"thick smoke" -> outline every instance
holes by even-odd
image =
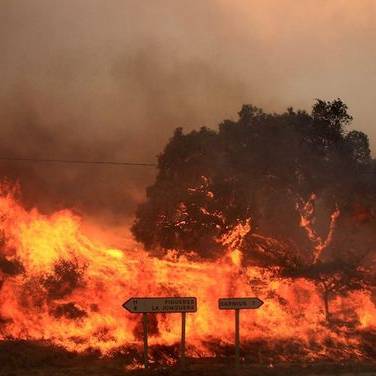
[[[2,84],[0,90],[0,156],[153,162],[177,125],[189,130],[203,125],[213,126],[222,119],[234,116],[243,103],[251,102],[271,111],[279,111],[289,105],[308,108],[315,97],[327,98],[340,96],[349,106],[355,118],[354,127],[369,133],[373,145],[371,102],[375,101],[375,93],[369,90],[371,77],[376,77],[373,48],[375,33],[375,3],[371,0],[359,3],[338,1],[297,2],[293,1],[209,1],[201,2],[162,0],[144,2],[117,0],[109,2],[97,0],[54,1],[46,0],[0,0],[0,74]],[[30,206],[36,205],[46,211],[68,206],[89,214],[124,218],[132,214],[136,203],[143,199],[144,187],[154,179],[155,170],[151,168],[36,164],[0,161],[0,175],[20,180],[25,201]]]

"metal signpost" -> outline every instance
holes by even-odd
[[[218,306],[220,310],[235,310],[235,360],[236,366],[238,369],[240,362],[240,309],[257,309],[261,307],[264,303],[262,300],[256,297],[249,298],[222,298],[218,300]]]
[[[188,312],[197,312],[197,299],[194,297],[179,297],[145,298],[135,298],[137,297],[128,299],[122,306],[122,307],[132,313],[143,313],[143,329],[144,351],[144,365],[146,369],[148,366],[148,345],[147,322],[147,313],[181,313],[182,315],[181,340],[180,347],[180,358],[181,366],[184,367],[185,363],[185,336],[186,314]]]

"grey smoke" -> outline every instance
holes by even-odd
[[[309,109],[316,97],[326,98],[341,97],[348,105],[355,119],[354,127],[370,134],[371,145],[375,144],[376,130],[372,128],[376,70],[375,64],[376,6],[372,0],[365,0],[360,3],[322,0],[297,2],[292,0],[258,1],[187,1],[159,0],[147,1],[125,0],[0,0],[0,155],[50,158],[153,162],[176,127],[191,129],[204,125],[212,127],[225,118],[234,118],[243,103],[251,103],[273,111],[280,111],[290,105]],[[30,206],[36,205],[45,212],[68,206],[85,213],[123,219],[132,215],[136,204],[143,199],[145,186],[152,182],[155,171],[149,168],[54,165],[0,161],[0,174],[21,180],[25,202]]]

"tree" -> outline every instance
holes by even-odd
[[[281,275],[293,277],[302,276],[313,279],[322,292],[328,318],[330,317],[329,304],[331,296],[371,285],[363,264],[362,257],[345,257],[350,248],[352,256],[367,254],[376,240],[374,228],[376,208],[376,163],[371,159],[368,138],[362,131],[345,131],[352,119],[345,104],[339,99],[332,101],[316,100],[310,113],[290,108],[282,114],[271,114],[251,105],[243,105],[237,121],[224,120],[216,131],[205,128],[185,134],[178,128],[159,157],[158,164],[159,171],[154,184],[147,189],[147,200],[139,206],[132,230],[137,240],[152,252],[162,252],[172,248],[181,252],[194,251],[200,257],[215,257],[221,254],[225,246],[223,239],[241,223],[247,230],[241,243],[246,259],[266,267],[277,267]]]
[[[147,189],[146,201],[139,206],[132,230],[136,239],[152,252],[162,253],[170,248],[182,252],[193,251],[200,257],[218,257],[227,245],[222,241],[240,224],[247,229],[240,244],[247,260],[265,267],[276,267],[280,274],[293,278],[300,276],[314,280],[322,294],[327,318],[331,318],[329,306],[332,296],[373,285],[361,254],[375,256],[370,250],[376,239],[374,228],[376,214],[376,162],[371,158],[368,138],[363,132],[346,130],[352,119],[345,104],[339,99],[332,101],[316,100],[310,113],[290,108],[282,114],[271,114],[251,105],[243,105],[237,121],[224,120],[216,131],[205,128],[185,134],[181,128],[177,129],[159,157],[157,177],[153,185]]]
[[[313,192],[320,197],[322,218],[326,218],[336,205],[346,209],[352,195],[358,191],[365,171],[369,170],[370,163],[368,140],[364,133],[353,131],[346,134],[345,129],[351,119],[345,104],[339,100],[330,102],[317,100],[311,114],[290,108],[283,114],[268,114],[253,106],[245,105],[239,113],[239,121],[224,120],[216,131],[205,128],[185,134],[179,127],[159,157],[158,167],[159,172],[154,184],[147,189],[147,200],[138,209],[133,230],[135,237],[150,249],[161,249],[175,248],[183,250],[193,250],[203,255],[208,255],[220,236],[239,221],[251,217],[255,227],[263,233],[278,239],[290,239],[304,247],[306,240],[304,234],[296,224],[300,219],[295,205],[302,197],[305,201]],[[203,185],[203,178],[206,192],[197,188]]]

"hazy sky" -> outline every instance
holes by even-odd
[[[251,103],[271,111],[280,111],[290,106],[309,110],[315,98],[330,99],[339,97],[345,101],[354,117],[353,127],[366,132],[370,137],[372,147],[376,150],[376,131],[373,113],[376,100],[376,1],[371,0],[52,0],[0,0],[0,154],[7,155],[73,159],[78,158],[153,162],[176,127],[181,125],[187,130],[205,125],[212,127],[225,118],[234,118],[243,103]],[[104,167],[50,166],[0,162],[0,173],[20,178],[26,199],[45,209],[72,206],[88,212],[105,211],[123,216],[132,213],[135,203],[142,199],[145,186],[153,181],[153,169]]]

